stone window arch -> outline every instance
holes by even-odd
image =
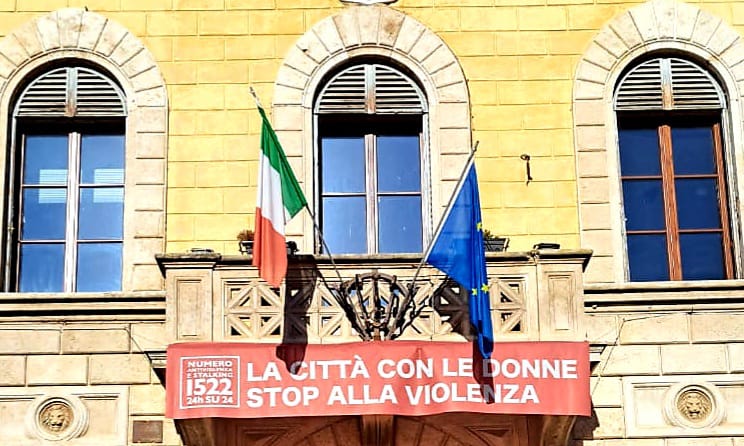
[[[413,18],[387,6],[379,5],[347,6],[343,11],[316,24],[298,40],[288,53],[278,73],[274,88],[272,122],[310,204],[316,202],[314,183],[315,179],[315,126],[313,110],[315,98],[329,74],[356,59],[378,60],[392,66],[401,67],[418,82],[427,100],[427,161],[429,190],[425,191],[430,201],[425,223],[429,228],[439,220],[471,150],[471,127],[469,94],[463,71],[455,56],[440,37]],[[287,236],[300,240],[301,249],[307,252],[315,251],[313,222],[309,216],[292,220],[287,229]]]
[[[121,90],[127,115],[123,124],[125,173],[123,181],[124,193],[122,243],[122,264],[121,291],[162,290],[162,278],[153,256],[165,250],[165,185],[167,134],[167,96],[164,82],[154,58],[140,40],[119,24],[97,13],[78,8],[67,8],[55,11],[27,22],[0,40],[0,109],[0,122],[13,123],[15,102],[26,86],[41,73],[55,67],[87,67],[107,75]],[[10,153],[18,148],[13,134],[2,133],[0,137],[2,146],[8,148],[2,152],[0,167],[4,178],[11,174]],[[9,207],[8,191],[3,184],[0,189],[4,209]],[[6,280],[5,290],[11,286]]]
[[[741,146],[743,137],[741,99],[737,83],[744,80],[744,45],[740,35],[720,19],[689,4],[666,0],[655,0],[637,6],[610,21],[592,41],[578,64],[573,90],[574,121],[581,242],[583,246],[594,250],[594,256],[587,269],[586,280],[590,282],[629,282],[627,248],[623,215],[617,114],[613,107],[616,87],[628,68],[656,54],[674,56],[697,62],[716,78],[729,101],[722,117],[723,125],[722,138],[727,164],[726,180],[728,184],[730,208],[733,216],[742,212],[734,203],[743,190],[744,182],[736,180],[735,173],[744,167],[734,154],[736,148]],[[735,271],[741,263],[739,248],[740,222],[732,217],[731,226]]]

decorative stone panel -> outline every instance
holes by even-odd
[[[676,378],[670,377],[627,377],[623,379],[623,395],[626,433],[628,437],[665,437],[724,436],[740,435],[744,427],[744,375],[699,375]]]
[[[33,387],[29,388],[5,387],[0,388],[0,413],[4,414],[0,428],[0,436],[4,444],[20,445],[25,444],[52,445],[61,444],[75,446],[98,446],[102,445],[119,446],[127,445],[128,413],[128,391],[126,386],[109,386],[75,387]]]
[[[167,97],[164,80],[152,55],[140,40],[121,25],[99,14],[80,8],[67,8],[55,11],[27,22],[0,40],[0,120],[5,126],[12,118],[12,101],[30,74],[46,64],[66,60],[82,60],[97,65],[113,76],[125,92],[128,112],[126,135],[126,166],[124,216],[123,278],[122,287],[124,291],[151,290],[162,290],[162,279],[155,265],[154,254],[165,251],[165,178],[167,138]],[[3,132],[0,136],[0,147],[8,147],[10,134]],[[5,207],[6,187],[0,184],[0,206]],[[0,176],[7,177],[4,155],[0,159]]]
[[[329,343],[334,342],[359,342],[359,337],[326,285],[319,279],[312,284],[308,283],[295,290],[281,290],[271,288],[258,278],[251,280],[231,278],[222,282],[222,294],[225,311],[223,331],[220,335],[225,339],[244,339],[256,341]],[[419,310],[417,317],[405,331],[400,339],[447,340],[461,340],[471,332],[469,319],[468,296],[457,284],[437,276],[432,283],[422,285],[414,297],[415,306]],[[494,335],[503,340],[518,340],[536,336],[535,330],[529,330],[526,289],[534,279],[526,276],[511,277],[502,279],[493,277],[489,281]],[[362,296],[365,301],[370,298],[372,290]],[[385,301],[390,296],[382,296]]]
[[[313,115],[313,101],[322,81],[338,65],[356,57],[375,57],[404,67],[412,73],[422,86],[428,102],[429,110],[424,128],[428,136],[424,153],[425,170],[422,174],[431,181],[424,190],[430,199],[431,215],[424,216],[426,231],[441,217],[452,190],[471,150],[471,123],[469,93],[463,71],[456,57],[442,39],[415,19],[389,7],[381,5],[347,7],[341,12],[316,24],[298,40],[288,52],[276,78],[273,101],[273,121],[276,131],[293,166],[302,166],[294,170],[310,204],[314,202],[313,178],[315,157],[314,150],[315,133]],[[305,235],[314,233],[312,217],[306,214],[300,218],[296,218],[287,226],[287,234],[294,239],[301,240],[300,252],[314,252],[313,238]],[[449,159],[446,166],[442,163],[445,152]],[[295,138],[297,131],[301,132],[302,138]]]
[[[647,53],[666,50],[689,55],[706,62],[721,81],[729,101],[728,120],[731,127],[724,144],[731,153],[744,142],[744,127],[742,127],[741,92],[737,85],[744,81],[744,43],[738,33],[720,18],[689,4],[672,0],[653,0],[634,7],[611,20],[595,37],[578,63],[574,82],[573,103],[581,241],[584,248],[598,248],[586,274],[586,282],[626,282],[626,257],[619,171],[616,119],[612,105],[614,87],[623,69],[638,57]],[[734,164],[732,171],[743,171],[744,159],[739,155],[729,157],[728,161]],[[734,178],[730,176],[731,190],[741,196],[744,191],[744,181],[733,182]],[[742,207],[732,214],[742,214]],[[741,252],[741,246],[736,246],[735,252]]]

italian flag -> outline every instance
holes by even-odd
[[[296,215],[307,203],[276,135],[263,109],[258,107],[262,120],[261,143],[261,153],[259,163],[258,192],[255,225],[254,246],[252,264],[257,267],[261,278],[274,287],[278,287],[286,274],[287,264],[287,253],[285,235],[285,223]]]

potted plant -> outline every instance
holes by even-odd
[[[237,238],[239,242],[239,251],[243,254],[252,254],[253,249],[254,237],[254,230],[244,229],[237,234]]]
[[[254,242],[254,237],[255,235],[253,230],[245,229],[237,233],[237,238],[239,242],[239,249],[240,253],[248,255],[252,254],[253,250]],[[291,256],[296,255],[298,248],[296,242],[292,241],[286,241],[287,250],[287,254]]]
[[[492,252],[500,252],[505,251],[508,245],[508,238],[504,237],[495,236],[487,229],[483,230],[484,247],[485,251]]]

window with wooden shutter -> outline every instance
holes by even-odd
[[[8,213],[9,237],[7,241],[5,288],[9,291],[32,292],[95,292],[120,290],[122,277],[123,219],[125,155],[125,100],[121,89],[107,75],[87,67],[63,67],[51,69],[34,78],[21,93],[14,109],[15,144],[9,158],[13,167],[12,194],[14,198]]]
[[[109,117],[126,115],[124,96],[121,90],[112,80],[100,73],[91,69],[83,67],[65,67],[52,70],[43,74],[30,83],[21,95],[16,108],[15,117],[94,117],[98,116]]]
[[[732,241],[722,114],[726,107],[723,91],[713,76],[694,62],[679,58],[656,58],[634,65],[619,82],[615,96],[615,107],[618,119],[618,140],[629,279],[635,281],[728,279],[735,277]]]
[[[379,64],[365,64],[350,67],[335,75],[326,85],[321,92],[316,107],[316,112],[320,114],[341,113],[391,114],[421,114],[426,112],[426,101],[419,87],[407,76],[397,69]]]
[[[376,63],[363,63],[347,67],[329,78],[317,97],[315,107],[318,136],[318,204],[323,235],[331,253],[372,253],[421,252],[426,229],[423,222],[428,204],[424,186],[428,182],[423,154],[427,103],[419,86],[408,76],[394,67]]]

